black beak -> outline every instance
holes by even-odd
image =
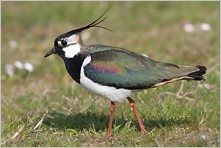
[[[53,55],[56,51],[55,48],[53,48],[45,54],[44,58],[45,58],[51,55],[52,53]]]

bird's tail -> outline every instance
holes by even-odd
[[[202,76],[206,73],[206,67],[204,66],[197,65],[199,66],[195,66],[200,70],[187,74],[189,75],[186,75],[194,79],[195,80],[204,80],[206,79]]]
[[[201,80],[205,80],[204,76],[203,76],[206,72],[206,67],[204,66],[199,66],[199,65],[194,67],[192,66],[177,66],[179,67],[177,71],[174,71],[172,70],[169,72],[171,77],[168,77],[162,81],[158,83],[157,83],[151,87],[158,87],[166,84],[169,83],[179,80],[195,80],[199,81]]]

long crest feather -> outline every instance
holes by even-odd
[[[101,18],[106,14],[108,10],[106,10],[101,16],[91,23],[87,25],[85,25],[87,26],[80,28],[84,30],[85,29],[91,28],[92,27],[96,27],[108,30],[109,31],[113,31],[105,27],[98,25],[99,24],[108,18],[106,17],[105,16],[102,20]]]
[[[109,10],[106,10],[102,15],[95,20],[89,24],[83,27],[73,30],[70,31],[64,34],[66,36],[71,36],[71,35],[79,33],[83,31],[84,30],[94,27],[101,28],[112,32],[113,31],[105,27],[98,25],[99,24],[105,20],[106,19],[108,18],[106,17],[102,18],[107,12]]]

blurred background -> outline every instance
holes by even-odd
[[[219,2],[8,2],[1,2],[1,80],[2,84],[1,95],[1,113],[2,121],[1,128],[2,146],[219,146],[220,112],[219,100],[220,78],[220,7]],[[142,54],[146,54],[151,58],[159,61],[183,65],[204,65],[208,68],[205,81],[201,83],[193,82],[176,82],[157,89],[149,90],[135,94],[134,97],[145,125],[150,132],[147,136],[140,136],[132,113],[127,102],[117,105],[114,128],[115,135],[113,139],[106,139],[106,134],[110,104],[108,100],[90,93],[74,82],[67,73],[62,60],[56,56],[50,56],[47,60],[43,58],[44,54],[53,47],[54,40],[59,34],[84,26],[97,18],[108,9],[107,18],[101,25],[114,31],[112,32],[97,28],[89,29],[82,34],[85,45],[96,44],[102,44],[120,47]],[[183,88],[179,89],[183,83]]]

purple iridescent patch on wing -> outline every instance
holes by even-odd
[[[117,68],[111,65],[106,65],[96,64],[92,64],[92,67],[97,71],[100,73],[110,73],[119,74],[120,72],[121,71]]]

